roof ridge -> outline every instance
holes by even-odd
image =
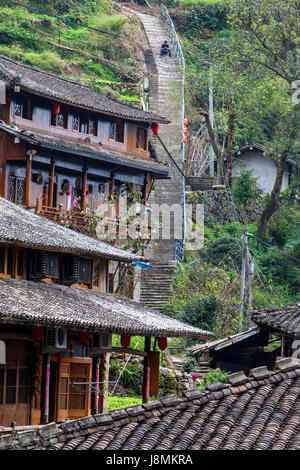
[[[228,376],[229,383],[216,382],[208,385],[206,390],[202,393],[199,389],[188,390],[183,393],[183,397],[179,397],[174,395],[167,395],[157,400],[110,411],[110,412],[70,421],[66,421],[58,425],[65,432],[71,432],[77,429],[92,423],[92,427],[102,425],[106,426],[108,422],[112,425],[114,421],[123,424],[125,419],[134,418],[135,421],[138,416],[144,415],[148,418],[159,415],[177,407],[181,409],[186,408],[190,402],[197,406],[205,404],[212,400],[219,400],[227,396],[243,393],[251,389],[255,389],[264,385],[277,383],[292,378],[300,377],[300,361],[294,360],[296,358],[281,358],[276,363],[276,370],[270,372],[265,365],[249,370],[249,378],[242,372],[235,373]],[[239,377],[239,380],[235,380]]]
[[[63,77],[52,72],[46,71],[37,67],[26,64],[12,59],[7,57],[0,53],[0,59],[7,61],[17,66],[25,68],[25,69],[34,71],[39,73],[62,81],[71,84],[76,85],[85,89],[91,92],[103,97],[109,101],[116,103],[127,108],[131,110],[136,110],[137,108],[115,98],[108,97],[107,95],[91,88],[89,84],[85,84],[76,80],[77,79],[71,79]],[[138,110],[150,115],[150,114],[154,114],[150,111],[146,111],[139,109]],[[6,71],[7,74],[12,76],[12,78],[17,78],[10,73],[12,72]],[[167,119],[163,117],[158,115],[154,115],[158,118]],[[4,69],[6,68],[0,63]],[[27,86],[21,85],[25,88]],[[76,106],[76,104],[73,105]]]
[[[0,60],[3,59],[18,66],[23,67],[27,69],[33,70],[65,81],[73,83],[77,85],[82,86],[91,90],[92,91],[89,85],[76,81],[78,80],[66,78],[51,72],[38,68],[38,67],[23,63],[5,56],[2,54],[0,54]],[[6,72],[11,75],[12,75],[12,73],[8,71]],[[0,66],[4,67],[0,62]]]

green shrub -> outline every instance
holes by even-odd
[[[193,358],[189,358],[182,364],[181,368],[184,372],[189,373],[194,370],[194,369],[197,365],[197,361]]]
[[[55,52],[50,51],[46,51],[41,53],[28,53],[24,61],[24,62],[28,64],[47,71],[60,74],[63,70],[65,64]]]
[[[204,296],[200,294],[195,294],[195,295],[186,299],[182,306],[182,311],[180,316],[182,321],[197,327],[207,330],[213,329],[215,321],[215,314],[217,306],[217,301],[215,295],[208,295]]]
[[[33,49],[39,45],[39,41],[38,36],[34,33],[29,32],[23,27],[15,27],[8,23],[0,23],[0,43],[8,45],[15,43],[21,43],[25,48]]]
[[[232,261],[235,267],[238,268],[241,266],[242,252],[242,246],[241,242],[235,238],[229,237],[222,237],[224,238],[217,239],[210,243],[204,251],[204,254],[211,263],[215,265],[218,265],[223,262],[225,266],[226,265],[230,265],[231,261]]]

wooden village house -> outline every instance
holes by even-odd
[[[68,223],[82,229],[87,228],[87,219],[82,212],[90,213],[106,200],[114,201],[115,215],[118,216],[118,202],[120,194],[126,192],[129,196],[138,193],[143,201],[147,200],[155,179],[166,179],[169,175],[169,168],[158,162],[155,148],[150,138],[151,127],[158,129],[158,123],[167,124],[167,120],[154,114],[132,107],[93,91],[87,86],[0,56],[0,78],[3,98],[1,107],[0,138],[0,195],[15,203],[30,209],[34,208],[43,216],[64,222],[62,215],[68,215]]]
[[[78,418],[103,411],[103,383],[108,377],[107,353],[111,351],[128,352],[144,357],[143,402],[158,391],[159,365],[159,352],[151,349],[151,337],[157,338],[156,342],[162,349],[166,347],[166,336],[210,338],[210,333],[176,321],[130,299],[132,292],[122,292],[129,297],[109,293],[114,291],[111,266],[137,263],[145,260],[141,256],[88,236],[89,215],[107,199],[114,202],[114,217],[118,220],[118,200],[122,191],[132,194],[139,192],[145,202],[156,179],[169,178],[169,168],[159,163],[149,135],[151,128],[169,122],[159,116],[131,107],[92,91],[85,85],[0,57],[0,76],[2,95],[0,130],[0,426],[37,424]],[[145,336],[145,351],[136,351],[129,348],[131,335]],[[112,333],[121,335],[121,348],[112,347]]]
[[[252,176],[257,179],[258,188],[265,193],[271,193],[273,188],[276,176],[276,164],[272,156],[272,152],[268,152],[271,154],[266,156],[266,149],[262,144],[256,143],[252,143],[237,150],[234,155],[233,168],[232,176],[235,177],[243,170],[252,171]],[[281,190],[284,191],[290,186],[293,170],[295,166],[295,161],[289,158],[286,163],[284,170],[282,185]]]
[[[189,349],[189,353],[196,358],[199,364],[205,364],[214,369],[219,368],[224,371],[231,372],[243,371],[247,373],[254,367],[266,366],[273,370],[277,359],[291,357],[291,356],[300,358],[300,308],[299,304],[295,306],[280,308],[275,307],[259,309],[252,312],[251,316],[252,320],[256,325],[252,328],[246,331],[220,339],[201,344],[194,345]],[[274,345],[271,350],[269,347],[272,344]]]
[[[165,316],[152,309],[123,296],[108,293],[108,260],[116,260],[121,263],[133,263],[143,258],[45,219],[7,200],[0,198],[0,339],[2,350],[0,370],[0,426],[8,426],[12,420],[21,425],[83,417],[102,410],[101,397],[106,365],[105,354],[112,351],[133,353],[144,357],[143,400],[147,401],[150,395],[158,394],[159,365],[159,351],[151,351],[151,337],[157,338],[158,345],[164,350],[167,336],[210,338],[212,334]],[[145,351],[136,351],[129,348],[131,335],[145,336]],[[121,336],[121,348],[112,347],[112,332]]]

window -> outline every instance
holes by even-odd
[[[29,365],[32,351],[30,342],[23,342],[12,340],[7,340],[7,365],[0,365],[0,406],[24,404],[29,404],[30,394],[31,374]],[[24,407],[18,416],[18,410],[16,407],[16,422],[22,421],[22,414],[24,411]]]
[[[25,278],[25,266],[26,254],[25,250],[19,249],[18,248],[16,254],[17,258],[17,262],[16,273],[15,272],[16,278]]]
[[[0,277],[12,277],[13,271],[13,249],[11,248],[0,246]]]
[[[78,259],[78,281],[81,282],[86,283],[86,284],[90,282],[90,275],[91,263],[89,259],[79,258]]]
[[[13,202],[16,204],[20,205],[24,205],[25,203],[25,178],[21,177],[17,177],[13,175],[10,175],[9,182],[9,192],[8,197],[9,201]]]
[[[66,410],[67,408],[68,410],[68,378],[66,377],[61,377],[60,380],[60,409]]]
[[[97,136],[97,119],[92,115],[88,113],[81,113],[77,114],[73,115],[72,125],[72,129],[73,131],[77,131],[81,133],[95,135],[93,136]]]
[[[139,127],[137,130],[136,148],[140,149],[147,150],[147,139],[148,133],[147,129],[143,128],[144,127]]]
[[[17,386],[16,388],[17,378],[17,369],[7,369],[6,378],[6,398],[5,403],[8,404],[12,404],[16,403],[16,392]]]
[[[73,378],[73,376],[70,380],[69,406],[70,411],[71,410],[84,410],[86,406],[85,402],[87,393],[86,385],[83,383],[82,385],[77,382],[86,382],[86,378],[84,377],[77,377]]]
[[[29,280],[41,280],[44,276],[45,278],[45,265],[46,259],[45,255],[42,251],[38,251],[32,250],[28,253],[28,276]]]
[[[59,278],[59,258],[57,254],[53,253],[47,253],[46,256],[46,278],[52,278],[56,279]]]
[[[95,288],[99,288],[99,263],[97,262],[93,262],[93,287]]]
[[[67,128],[68,117],[67,108],[63,106],[60,105],[60,110],[58,114],[54,114],[52,110],[51,121],[51,125],[63,128]]]
[[[18,403],[27,403],[28,399],[30,378],[29,375],[29,369],[19,369],[19,377],[18,398]]]
[[[116,120],[117,121],[112,121],[110,124],[110,128],[109,137],[111,140],[115,140],[117,142],[124,143],[124,121]]]
[[[29,97],[19,96],[15,96],[14,109],[14,115],[22,118],[25,119],[31,120],[32,118],[32,103],[30,98]]]

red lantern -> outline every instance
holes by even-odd
[[[159,127],[160,126],[156,123],[152,124],[152,127],[153,135],[158,135]]]
[[[187,143],[187,137],[188,136],[184,135],[182,141],[183,143]]]
[[[185,136],[188,132],[188,130],[185,126],[183,129],[183,134],[185,134]]]
[[[32,329],[32,337],[34,341],[41,341],[43,339],[44,329],[43,327],[35,326],[33,326]]]
[[[186,118],[184,118],[184,125],[187,126],[188,124],[188,119]]]
[[[89,332],[84,331],[79,333],[79,343],[82,344],[87,344],[89,341]]]
[[[164,350],[167,348],[167,338],[165,337],[162,337],[158,338],[158,345],[159,349]]]
[[[121,338],[121,343],[122,347],[126,348],[130,346],[131,338],[131,336],[122,335]]]
[[[56,115],[60,113],[60,104],[58,103],[53,103],[52,111],[54,115],[55,114]]]

